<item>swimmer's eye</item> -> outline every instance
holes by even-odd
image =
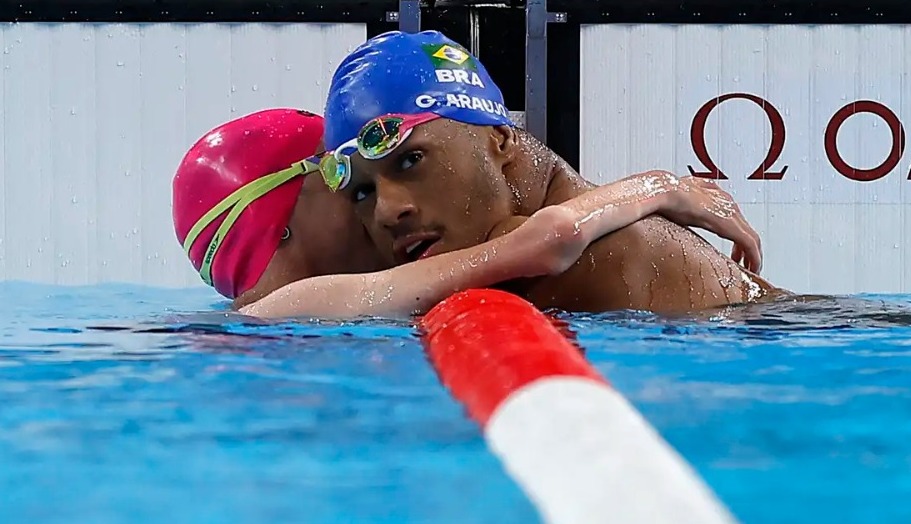
[[[372,184],[362,184],[352,189],[352,199],[356,204],[370,197],[375,191],[375,186]]]
[[[399,157],[400,166],[401,170],[405,170],[409,169],[419,162],[423,157],[423,152],[418,150],[414,150],[405,153]]]

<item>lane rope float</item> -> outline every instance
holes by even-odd
[[[420,321],[425,349],[443,384],[481,427],[489,447],[536,507],[544,521],[553,524],[622,523],[728,523],[737,521],[691,467],[651,426],[633,406],[607,382],[548,318],[530,303],[510,293],[488,289],[473,289],[450,296],[426,314]]]

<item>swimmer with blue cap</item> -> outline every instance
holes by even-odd
[[[348,196],[379,250],[391,265],[401,265],[483,243],[513,231],[538,210],[596,193],[596,187],[580,177],[562,159],[512,122],[501,93],[481,62],[463,47],[437,31],[416,33],[389,32],[368,40],[343,60],[332,79],[325,112],[325,142],[328,153],[320,161],[320,171],[330,189]],[[500,286],[533,302],[536,306],[570,311],[645,310],[661,313],[686,312],[761,300],[781,291],[758,276],[759,258],[747,254],[737,245],[729,258],[688,228],[653,214],[593,242],[573,266],[562,274],[513,280]],[[712,184],[706,181],[654,171],[655,184]],[[729,201],[716,213],[740,213]],[[697,221],[688,225],[704,227]]]

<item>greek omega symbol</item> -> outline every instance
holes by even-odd
[[[772,135],[770,146],[765,158],[747,179],[752,180],[779,180],[783,178],[788,166],[784,166],[781,171],[775,172],[767,170],[778,160],[784,148],[786,129],[782,116],[774,106],[760,97],[751,94],[741,93],[729,93],[709,101],[698,110],[693,120],[691,128],[691,139],[695,154],[699,160],[708,171],[696,172],[692,166],[687,166],[692,176],[723,180],[729,179],[717,166],[711,158],[706,147],[705,130],[707,120],[711,112],[724,101],[736,98],[746,99],[754,103],[764,110],[771,125]]]
[[[869,100],[859,100],[844,105],[829,119],[823,137],[823,141],[827,159],[837,172],[848,179],[860,182],[875,181],[885,176],[897,167],[904,151],[905,143],[905,134],[902,124],[893,111],[881,103]],[[729,179],[714,162],[707,150],[705,134],[707,120],[712,111],[723,102],[735,98],[751,101],[764,111],[771,126],[772,133],[771,142],[765,158],[747,179],[752,180],[781,180],[788,168],[787,164],[778,171],[771,171],[772,166],[780,159],[786,140],[786,126],[781,114],[773,104],[758,96],[747,93],[728,93],[708,101],[696,112],[691,125],[691,141],[694,153],[705,170],[699,172],[691,165],[686,166],[693,176],[722,180]],[[843,124],[852,116],[859,113],[869,113],[877,116],[887,124],[891,133],[891,145],[889,155],[877,166],[870,169],[861,169],[849,165],[838,150],[837,135]],[[911,171],[907,178],[911,181]]]
[[[898,165],[905,146],[905,136],[902,124],[894,113],[887,107],[875,101],[860,101],[847,105],[838,110],[829,121],[825,133],[825,146],[826,154],[830,162],[837,171],[849,179],[860,181],[872,181],[882,178],[890,172]],[[859,169],[848,165],[839,152],[837,146],[837,133],[844,122],[852,115],[863,112],[874,114],[886,122],[891,132],[892,142],[889,155],[880,165],[872,169]],[[909,172],[909,179],[911,179],[911,172]]]

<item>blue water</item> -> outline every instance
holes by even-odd
[[[70,288],[0,282],[0,523],[160,523],[284,522],[331,523],[537,523],[537,513],[487,450],[478,429],[438,383],[409,324],[389,321],[271,323],[246,321],[227,312],[225,304],[208,290],[170,290],[117,286]],[[911,522],[911,296],[869,297],[736,309],[711,319],[668,319],[630,313],[593,316],[564,316],[588,357],[698,471],[743,522]]]

